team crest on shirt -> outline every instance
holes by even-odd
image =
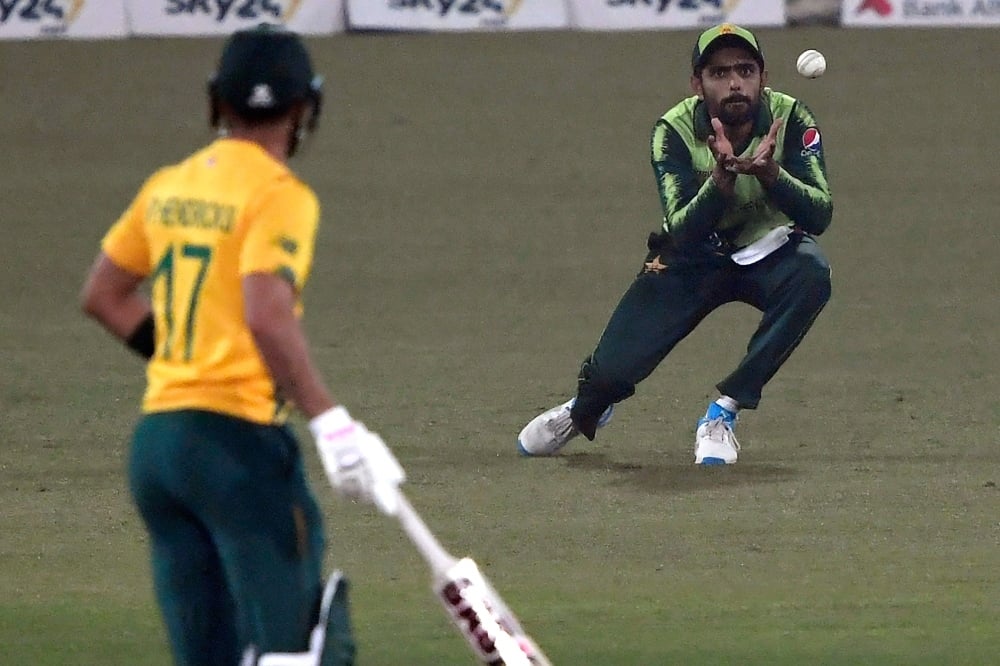
[[[814,127],[809,127],[803,132],[802,139],[802,149],[801,154],[803,157],[816,156],[820,154],[822,147],[820,131]]]

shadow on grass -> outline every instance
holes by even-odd
[[[605,472],[615,476],[609,480],[610,485],[623,486],[633,486],[648,492],[672,494],[729,486],[749,485],[789,481],[798,476],[798,472],[792,468],[772,464],[748,463],[704,467],[691,464],[643,464],[615,461],[604,453],[583,452],[562,456],[569,468],[590,471]]]

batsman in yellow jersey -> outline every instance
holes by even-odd
[[[299,446],[284,418],[292,406],[306,415],[329,481],[342,494],[371,502],[388,515],[396,512],[396,491],[405,474],[386,445],[334,400],[313,363],[300,323],[302,291],[310,272],[319,217],[318,197],[286,165],[302,138],[317,125],[322,95],[307,49],[297,34],[266,25],[233,34],[226,42],[209,89],[210,116],[221,137],[179,163],[156,171],[106,236],[82,291],[83,310],[148,361],[143,414],[133,434],[128,470],[131,494],[150,534],[154,586],[178,666],[352,665],[355,656],[344,578],[335,571],[324,586],[321,571],[325,541],[320,513],[306,478]],[[150,298],[139,290],[147,282]]]

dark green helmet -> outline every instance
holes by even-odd
[[[223,47],[217,71],[209,81],[209,90],[213,127],[219,123],[219,102],[225,102],[239,118],[251,121],[264,121],[282,116],[296,103],[306,101],[312,104],[312,112],[307,122],[307,129],[314,129],[320,109],[322,80],[314,74],[310,56],[303,42],[296,33],[275,25],[262,24],[256,28],[238,31],[232,34]]]

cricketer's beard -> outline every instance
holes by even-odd
[[[738,95],[732,95],[722,100],[719,104],[717,116],[724,126],[734,127],[742,125],[752,120],[757,110],[757,106],[760,102],[755,102],[746,96],[737,94]],[[736,106],[736,103],[742,103],[742,106]]]

